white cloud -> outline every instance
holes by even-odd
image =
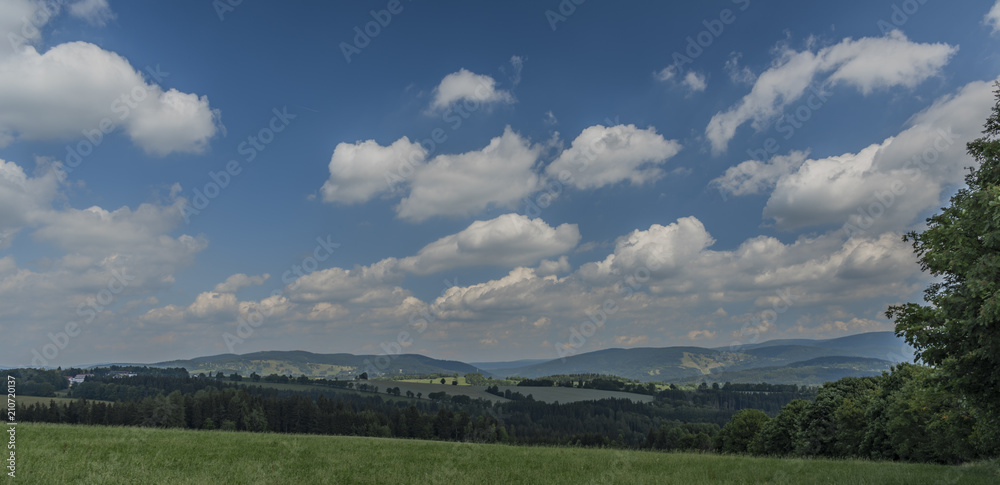
[[[226,316],[235,317],[237,310],[237,300],[234,294],[230,293],[205,292],[198,295],[194,302],[189,306],[188,311],[192,316],[203,319],[209,317],[220,316]]]
[[[394,258],[388,258],[367,266],[358,266],[352,269],[330,268],[313,272],[295,280],[286,287],[284,293],[291,301],[311,303],[323,301],[341,303],[349,302],[356,303],[370,303],[383,300],[401,300],[410,294],[396,285],[403,277],[399,269],[399,262]]]
[[[13,15],[10,21],[0,21],[0,37],[24,38],[13,50],[0,53],[0,104],[6,108],[0,113],[0,147],[17,139],[36,140],[78,140],[88,136],[94,145],[119,128],[137,145],[152,155],[163,156],[173,152],[201,153],[218,130],[218,113],[210,108],[207,97],[164,88],[150,82],[123,57],[86,42],[69,42],[55,46],[40,54],[33,45],[41,41],[39,30],[58,10],[44,10],[39,4],[16,1],[0,6],[0,13]],[[95,20],[101,18],[100,1],[71,4],[70,9]]]
[[[693,92],[699,92],[704,91],[707,87],[706,77],[703,75],[690,70],[685,76],[681,83]]]
[[[657,167],[679,152],[682,147],[677,141],[665,139],[651,127],[644,130],[630,124],[607,127],[598,125],[587,127],[573,141],[570,148],[564,151],[545,170],[551,178],[571,176],[571,184],[579,188],[596,188],[625,181],[637,186],[663,177],[663,171]]]
[[[522,198],[532,193],[539,187],[539,177],[532,169],[539,157],[540,149],[507,127],[502,135],[493,139],[482,150],[453,155],[439,155],[415,172],[411,179],[410,193],[397,205],[397,215],[401,218],[413,222],[420,222],[434,216],[464,216],[477,213],[488,207],[511,208]]]
[[[558,124],[558,120],[551,110],[545,113],[545,117],[543,120],[544,123],[548,125],[554,125]]]
[[[988,116],[992,101],[991,83],[973,82],[960,89],[956,94],[943,97],[910,119],[908,128],[897,135],[853,153],[795,163],[781,162],[782,157],[775,157],[770,164],[762,165],[762,175],[753,172],[749,178],[764,178],[774,181],[775,187],[764,210],[764,217],[773,219],[779,228],[788,229],[817,225],[850,223],[855,228],[876,233],[888,230],[903,230],[920,221],[925,212],[939,207],[949,189],[962,183],[967,168],[975,162],[965,154],[965,144],[980,135],[981,121]]]
[[[514,266],[532,264],[544,258],[564,253],[574,248],[580,239],[580,234],[576,224],[563,224],[553,229],[541,219],[533,219],[517,214],[505,214],[489,221],[476,221],[459,233],[444,237],[422,248],[417,255],[400,260],[400,268],[419,274],[434,273],[457,267],[478,266]]]
[[[568,273],[572,268],[567,256],[563,255],[556,261],[546,259],[541,261],[535,271],[540,276],[558,275],[559,274]]]
[[[79,338],[86,341],[58,354],[59,362],[65,364],[74,358],[92,359],[86,353],[106,349],[109,335],[115,335],[115,344],[127,340],[134,323],[129,312],[144,305],[155,304],[154,294],[171,286],[178,271],[193,263],[195,256],[207,247],[206,239],[183,234],[171,235],[180,225],[179,207],[183,200],[173,198],[166,203],[145,203],[134,209],[125,206],[111,211],[95,206],[84,210],[52,207],[52,201],[64,197],[58,190],[58,180],[64,176],[55,165],[43,165],[39,170],[48,170],[35,177],[25,176],[22,170],[10,161],[0,165],[1,231],[12,236],[11,228],[25,232],[37,242],[47,244],[45,255],[21,266],[12,255],[0,259],[0,330],[10,335],[18,334],[8,342],[22,353],[9,352],[10,359],[22,359],[19,364],[28,364],[32,359],[31,350],[48,343],[45,334],[64,330],[67,321],[75,321],[84,333]]]
[[[675,65],[671,65],[659,71],[654,72],[653,75],[656,80],[663,82],[671,80],[678,74],[678,69]]]
[[[104,26],[109,20],[113,20],[116,16],[111,10],[106,0],[79,0],[69,5],[69,11],[72,16],[82,19],[95,26]]]
[[[768,162],[753,160],[748,160],[727,169],[723,175],[713,180],[711,184],[718,187],[722,192],[737,196],[761,193],[772,188],[777,180],[798,168],[806,159],[808,152],[798,151],[793,151],[786,155],[773,156]]]
[[[983,22],[987,25],[991,27],[993,35],[1000,34],[1000,1],[997,1],[991,8],[988,13],[984,16]]]
[[[448,289],[434,301],[434,307],[438,309],[442,318],[458,320],[474,320],[488,315],[494,319],[499,314],[518,317],[524,314],[538,315],[547,314],[557,316],[562,312],[569,315],[582,313],[579,308],[571,310],[576,305],[582,306],[584,295],[583,291],[577,291],[575,296],[567,298],[567,285],[554,276],[539,277],[531,268],[520,267],[512,270],[503,278],[465,286],[455,286]]]
[[[217,284],[212,291],[219,293],[234,293],[243,288],[251,286],[258,286],[264,283],[271,275],[265,273],[261,275],[249,276],[243,273],[237,273],[229,277],[222,283]]]
[[[845,39],[839,43],[813,52],[809,50],[798,52],[785,46],[771,67],[758,77],[750,93],[728,110],[714,115],[705,130],[714,153],[723,153],[739,126],[750,120],[755,129],[760,130],[781,113],[785,107],[801,98],[817,76],[829,74],[819,82],[827,86],[846,84],[854,87],[866,95],[876,89],[898,86],[911,87],[938,73],[958,48],[942,43],[931,44],[910,42],[900,31],[893,31],[887,36],[875,38]]]
[[[431,110],[442,110],[459,101],[471,102],[475,104],[514,103],[514,97],[508,92],[497,88],[495,79],[487,75],[475,74],[463,68],[444,77],[434,91],[434,98],[431,104]],[[520,77],[520,58],[515,57],[517,61],[512,60],[512,64],[515,68],[517,77]]]
[[[5,249],[10,245],[15,234],[22,228],[37,221],[49,208],[52,201],[56,198],[59,186],[59,181],[62,174],[56,170],[48,170],[38,177],[29,177],[15,162],[8,162],[0,159],[0,249]]]
[[[397,171],[402,166],[416,168],[422,164],[427,154],[426,150],[418,143],[412,142],[405,136],[390,145],[384,147],[371,140],[353,143],[339,143],[336,147],[329,163],[330,178],[323,185],[321,190],[323,202],[353,203],[366,202],[375,196],[390,189],[390,185],[393,181],[392,176],[398,176]]]
[[[725,63],[724,68],[729,76],[731,81],[735,84],[751,84],[756,81],[757,77],[747,66],[740,66],[740,60],[742,57],[742,53],[733,52]]]
[[[637,230],[617,240],[614,252],[606,257],[604,261],[584,264],[579,271],[580,275],[589,280],[600,280],[632,273],[638,271],[651,274],[666,275],[674,274],[703,250],[715,242],[698,219],[694,217],[684,217],[666,226],[654,224],[647,230]]]
[[[708,330],[692,330],[687,333],[687,338],[692,341],[704,339],[711,339],[716,338],[717,332]]]
[[[0,42],[0,60],[19,52],[24,46],[34,44],[41,39],[41,28],[59,11],[58,4],[51,5],[38,3],[27,0],[7,0],[0,3],[0,33],[5,42]]]

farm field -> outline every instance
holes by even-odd
[[[880,462],[757,458],[736,456],[549,447],[528,447],[340,436],[292,435],[21,423],[17,428],[17,479],[23,484],[86,483],[119,484],[146,483],[194,484],[290,484],[294,483],[379,484],[571,484],[590,483],[655,484],[666,483],[701,484],[733,483],[814,484],[994,484],[1000,477],[996,463],[953,466]]]

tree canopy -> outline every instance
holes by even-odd
[[[1000,281],[1000,82],[994,91],[997,101],[985,124],[983,136],[967,144],[967,151],[978,163],[966,177],[967,186],[959,189],[942,212],[927,219],[927,228],[921,232],[912,231],[903,238],[912,242],[922,268],[938,279],[925,290],[926,305],[911,303],[889,307],[886,315],[895,321],[897,333],[916,349],[920,360],[939,369],[943,377],[941,383],[972,401],[996,417],[1000,409]]]

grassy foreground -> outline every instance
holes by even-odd
[[[957,467],[857,461],[807,460],[569,448],[525,447],[374,438],[151,429],[22,423],[17,426],[17,479],[6,483],[39,484],[136,484],[159,483],[182,484],[355,484],[551,484],[612,483],[633,484],[800,483],[903,484],[1000,484],[1000,471],[993,463]]]

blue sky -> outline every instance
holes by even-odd
[[[300,349],[318,352],[384,353],[411,352],[468,361],[552,358],[608,347],[737,345],[775,338],[824,338],[893,328],[883,315],[888,304],[918,300],[927,282],[900,234],[919,227],[958,188],[971,161],[964,151],[992,107],[992,83],[1000,73],[1000,8],[992,2],[785,2],[511,2],[488,4],[409,2],[324,3],[51,1],[5,0],[0,9],[0,248],[0,365],[64,365],[114,361],[148,362],[229,352]]]

